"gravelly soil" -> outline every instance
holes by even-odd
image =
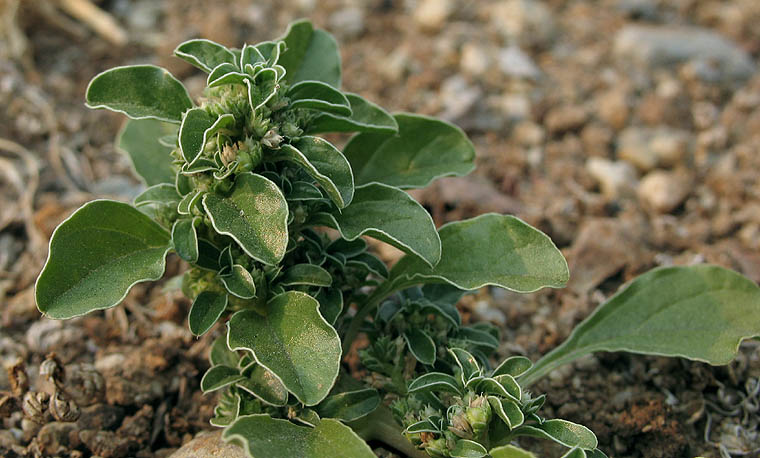
[[[536,359],[560,343],[577,323],[628,279],[654,266],[708,261],[733,268],[760,282],[760,187],[756,175],[760,162],[760,75],[755,64],[760,56],[760,3],[754,0],[548,0],[417,0],[179,1],[96,1],[126,29],[130,44],[117,46],[49,3],[0,0],[0,249],[0,357],[6,366],[22,360],[34,390],[45,390],[38,368],[51,351],[66,369],[67,383],[77,392],[81,415],[76,423],[24,420],[19,410],[1,418],[0,456],[166,456],[207,426],[215,400],[198,392],[209,339],[194,340],[186,329],[187,302],[170,282],[134,288],[121,307],[63,323],[40,319],[33,302],[33,282],[46,256],[48,239],[55,225],[85,200],[105,196],[127,200],[141,189],[126,159],[112,147],[122,118],[116,114],[86,111],[82,103],[87,82],[96,72],[124,63],[151,62],[168,67],[197,93],[204,81],[190,66],[169,56],[177,43],[199,35],[232,46],[278,37],[289,21],[306,15],[335,34],[342,45],[345,87],[389,108],[444,117],[466,129],[478,149],[478,170],[469,177],[443,180],[415,194],[432,213],[437,224],[490,211],[515,214],[548,233],[564,251],[571,266],[572,280],[565,290],[519,295],[493,290],[465,298],[460,305],[466,317],[493,321],[503,327],[503,356],[520,353]],[[719,369],[683,360],[601,353],[555,372],[533,388],[549,396],[545,413],[585,424],[597,432],[601,448],[612,457],[758,456],[757,389],[760,370],[756,343],[746,343],[735,363]],[[525,443],[543,456],[559,456],[542,443]],[[175,258],[170,264],[167,280],[183,268]],[[0,391],[11,389],[6,374],[0,370]],[[378,247],[389,261],[398,256],[394,251]]]

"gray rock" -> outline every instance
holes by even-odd
[[[445,119],[451,121],[456,121],[471,112],[476,102],[482,98],[482,91],[479,87],[470,85],[462,76],[456,75],[447,79],[442,83],[440,95],[444,109],[440,116]]]
[[[364,13],[362,9],[356,6],[352,6],[338,10],[331,14],[329,20],[330,30],[343,38],[354,38],[360,35],[364,32],[365,25],[364,20]]]
[[[691,61],[701,61],[715,64],[710,67],[718,70],[725,81],[745,80],[752,75],[756,67],[748,54],[738,46],[724,37],[705,28],[685,26],[659,26],[627,25],[619,31],[615,39],[614,51],[618,59],[635,63],[649,68],[674,65]]]
[[[586,169],[599,185],[601,191],[604,196],[612,200],[628,195],[634,195],[637,184],[637,177],[635,169],[628,163],[623,161],[612,161],[603,158],[593,157],[586,162]]]
[[[656,128],[630,127],[623,130],[618,139],[617,157],[632,164],[642,171],[647,172],[659,167],[673,167],[682,161],[690,151],[689,132],[665,127]]]
[[[504,0],[493,5],[488,3],[487,17],[490,17],[494,28],[500,32],[509,40],[515,41],[521,45],[531,47],[536,46],[541,47],[550,44],[556,33],[556,24],[551,12],[545,4],[534,0]]]
[[[242,448],[232,444],[226,443],[221,439],[221,430],[208,433],[201,433],[170,456],[170,458],[209,458],[213,457],[228,458],[243,458],[246,456]]]
[[[541,74],[540,70],[533,60],[517,46],[509,46],[499,52],[498,59],[499,68],[505,75],[513,77],[531,79],[535,80],[540,78]]]

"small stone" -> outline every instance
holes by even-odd
[[[680,205],[688,195],[690,191],[689,181],[683,176],[675,172],[657,170],[649,173],[641,180],[638,190],[638,196],[644,206],[658,213],[669,213]]]
[[[499,52],[498,59],[499,68],[503,74],[510,77],[521,78],[536,80],[540,78],[541,74],[540,70],[533,60],[517,46],[509,46]]]
[[[79,434],[80,439],[93,454],[105,458],[124,458],[128,456],[134,456],[135,451],[139,450],[139,445],[131,438],[119,436],[112,431],[83,430]]]
[[[547,128],[550,133],[557,134],[579,129],[584,125],[588,117],[585,109],[576,105],[563,105],[549,111],[546,116],[545,123]]]
[[[79,419],[77,422],[77,427],[82,430],[113,430],[120,424],[124,417],[125,413],[124,409],[118,406],[114,406],[106,404],[97,404],[83,408]]]
[[[330,15],[329,22],[331,30],[343,38],[354,38],[360,36],[364,31],[365,26],[364,21],[364,13],[362,9],[356,6],[352,6],[343,9],[339,9]]]
[[[532,47],[542,47],[551,43],[556,33],[555,21],[550,10],[544,3],[533,0],[505,0],[493,5],[489,4],[488,16],[495,28],[509,40],[514,41],[523,46]]]
[[[714,64],[709,66],[718,72],[724,81],[742,81],[750,77],[755,72],[755,66],[747,53],[737,45],[726,38],[708,29],[688,26],[659,26],[627,25],[618,32],[614,44],[614,53],[621,61],[630,61],[650,68],[671,66],[694,60]]]
[[[242,448],[231,443],[224,442],[221,438],[221,431],[215,431],[213,432],[204,432],[199,434],[191,441],[186,444],[173,454],[170,458],[196,458],[200,457],[239,458],[244,458],[246,455]]]
[[[414,19],[418,25],[424,29],[431,31],[437,31],[443,26],[450,15],[453,11],[453,4],[451,0],[423,0],[414,12]]]
[[[77,433],[78,429],[76,423],[62,422],[52,422],[43,426],[37,435],[37,441],[42,451],[46,453],[46,456],[56,456],[69,450],[76,447],[79,443]]]
[[[599,118],[615,129],[619,130],[626,126],[629,116],[630,107],[626,92],[619,90],[610,90],[598,97],[596,101],[596,108]]]
[[[585,126],[581,132],[581,140],[586,151],[589,156],[608,157],[610,150],[610,146],[614,137],[614,132],[608,127],[599,123],[590,123]]]
[[[671,167],[679,164],[690,151],[689,132],[668,128],[653,128],[631,127],[623,130],[619,136],[617,154],[619,158],[629,162],[643,172],[647,172],[658,167]]]
[[[636,170],[629,163],[622,161],[611,161],[607,159],[596,157],[591,157],[586,164],[586,169],[599,185],[601,191],[604,196],[611,200],[618,199],[622,197],[635,194],[637,182]]]
[[[522,121],[515,125],[513,132],[513,137],[521,146],[536,146],[544,142],[545,136],[545,130],[539,125],[530,121]]]
[[[460,75],[455,75],[445,80],[441,86],[440,95],[444,109],[440,116],[445,119],[451,121],[455,121],[470,113],[477,101],[482,98],[482,90],[476,86],[469,85],[467,81]]]
[[[685,158],[689,151],[689,136],[688,132],[672,129],[663,128],[654,132],[649,144],[651,150],[655,157],[658,166],[667,167],[671,167],[677,165]]]
[[[460,61],[460,68],[462,72],[474,76],[483,76],[493,66],[493,58],[484,48],[480,43],[471,43],[467,42],[462,47]]]

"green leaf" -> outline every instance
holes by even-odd
[[[336,88],[340,88],[341,78],[341,59],[335,39],[328,33],[319,29],[314,29],[310,21],[306,20],[299,20],[290,24],[283,39],[286,44],[286,50],[280,55],[278,63],[285,68],[287,81],[291,84],[307,80],[322,81]]]
[[[178,255],[184,260],[190,263],[197,262],[199,254],[198,243],[198,239],[195,227],[200,222],[201,217],[197,216],[193,218],[182,218],[175,221],[172,230],[172,240],[174,248]]]
[[[197,336],[205,334],[218,320],[227,307],[228,298],[226,294],[220,294],[209,291],[202,291],[195,299],[191,307],[188,318],[190,331]]]
[[[184,112],[192,107],[193,103],[184,86],[165,69],[151,65],[130,66],[116,67],[102,72],[92,79],[86,91],[87,106],[94,109],[103,108],[122,113],[134,119],[152,118],[164,121],[179,123]]]
[[[235,64],[235,55],[227,48],[215,42],[205,39],[194,39],[181,43],[174,51],[175,55],[206,72],[210,72],[216,67],[223,63]]]
[[[230,350],[227,346],[227,339],[226,334],[221,335],[214,340],[209,353],[209,361],[212,366],[221,365],[232,367],[236,367],[240,358],[236,353]]]
[[[450,456],[453,458],[481,458],[486,457],[488,453],[484,446],[477,442],[465,439],[459,439],[456,443],[455,447],[450,451]]]
[[[267,265],[275,265],[281,261],[286,251],[288,240],[287,220],[288,216],[288,207],[284,197],[276,184],[261,175],[245,173],[237,175],[235,184],[230,195],[226,197],[210,193],[203,198],[203,206],[210,218],[214,228],[218,233],[231,236],[249,256]]]
[[[577,327],[566,341],[541,359],[523,376],[522,383],[530,384],[557,367],[583,355],[597,351],[618,351],[667,356],[678,356],[715,365],[728,364],[736,354],[742,340],[760,334],[760,288],[752,281],[735,272],[713,265],[697,265],[688,267],[668,267],[654,269],[638,277],[601,305]]]
[[[303,81],[291,86],[286,95],[290,100],[290,109],[303,108],[312,109],[328,113],[332,113],[343,116],[350,116],[352,113],[349,102],[343,93],[328,84],[318,81]]]
[[[240,63],[239,68],[244,69],[246,64],[254,65],[260,62],[265,63],[267,59],[263,56],[257,47],[247,44],[245,44],[241,52]]]
[[[306,133],[310,134],[328,132],[362,132],[386,134],[394,134],[398,132],[398,125],[394,117],[377,105],[368,101],[356,94],[346,93],[345,96],[349,103],[351,111],[351,116],[342,116],[330,113],[322,113],[309,122]]]
[[[378,183],[357,187],[352,202],[340,212],[335,212],[322,222],[338,230],[345,239],[354,240],[364,235],[373,237],[413,255],[428,265],[434,266],[441,258],[441,242],[432,218],[424,208],[405,192],[397,188]]]
[[[311,201],[324,199],[320,189],[310,183],[303,181],[292,182],[291,190],[285,198],[289,201]]]
[[[586,452],[584,450],[577,448],[573,448],[563,455],[562,456],[561,458],[587,458]]]
[[[510,429],[518,427],[524,422],[524,416],[518,405],[513,400],[500,398],[496,396],[489,395],[487,398],[493,410],[504,422]]]
[[[319,183],[330,198],[339,208],[343,208],[351,202],[354,192],[354,185],[351,167],[343,154],[327,141],[318,137],[305,136],[290,144],[281,145],[279,158],[299,164],[311,176]]]
[[[182,155],[185,160],[188,164],[193,164],[200,156],[210,136],[219,129],[230,125],[234,123],[234,116],[228,113],[221,116],[216,119],[203,108],[194,108],[185,113],[179,132],[179,143]]]
[[[173,184],[165,183],[159,183],[148,188],[136,197],[134,201],[135,206],[138,206],[150,204],[160,204],[174,202],[176,204],[180,201],[180,197],[176,190],[176,188]]]
[[[511,445],[506,445],[491,449],[489,452],[492,458],[537,458],[534,454],[530,452]]]
[[[436,372],[429,372],[415,379],[409,383],[408,390],[411,393],[418,391],[449,392],[449,393],[460,394],[460,389],[456,379],[452,376],[444,373]]]
[[[329,287],[332,283],[332,278],[329,272],[320,266],[309,264],[296,264],[286,269],[283,275],[279,281],[280,284],[284,286],[305,285],[321,287]]]
[[[337,319],[344,308],[343,295],[339,289],[335,288],[324,288],[317,294],[316,298],[320,304],[320,312],[327,322],[334,326]]]
[[[389,274],[386,266],[384,262],[374,255],[369,253],[362,253],[346,261],[348,266],[352,263],[358,263],[366,267],[369,271],[382,278],[387,278]]]
[[[250,78],[247,74],[241,73],[236,65],[228,63],[222,63],[213,69],[209,74],[207,81],[207,87],[216,87],[228,84],[238,84],[243,85],[246,79]]]
[[[532,364],[531,360],[522,356],[514,356],[506,359],[494,370],[492,376],[495,376],[507,374],[517,378],[531,368]]]
[[[219,262],[220,250],[208,241],[203,239],[198,239],[199,256],[195,266],[205,269],[216,272],[221,269]]]
[[[403,336],[407,343],[409,349],[416,359],[423,364],[430,365],[434,365],[436,358],[436,346],[432,338],[421,329],[414,327],[406,331]]]
[[[335,418],[345,422],[353,421],[370,414],[379,406],[381,399],[376,389],[369,388],[356,391],[344,392],[330,396],[320,403],[316,408],[321,418]]]
[[[547,420],[543,423],[535,426],[523,425],[513,431],[516,436],[527,436],[552,440],[570,448],[573,447],[579,447],[587,449],[594,449],[598,444],[597,439],[593,432],[584,426],[560,419]]]
[[[301,402],[307,405],[315,405],[327,396],[338,374],[341,356],[340,340],[337,333],[324,319],[319,313],[319,303],[307,294],[295,291],[289,291],[276,296],[266,306],[267,315],[263,316],[252,310],[244,310],[236,313],[229,321],[229,346],[236,350],[240,349],[251,351],[258,362],[279,377],[288,390]]]
[[[408,114],[396,114],[395,118],[398,124],[398,134],[394,135],[371,133],[361,133],[353,137],[344,148],[344,153],[351,164],[357,185],[378,182],[406,189],[424,187],[437,178],[454,175],[461,176],[470,173],[474,168],[475,151],[474,147],[463,131],[454,125],[432,118]]]
[[[253,299],[256,295],[256,286],[252,275],[242,265],[234,264],[228,274],[219,277],[228,292],[237,297],[244,299]]]
[[[447,350],[448,351],[461,371],[461,375],[462,379],[461,382],[464,386],[469,380],[482,374],[482,370],[473,355],[463,349],[454,347]]]
[[[201,381],[201,390],[205,393],[212,392],[231,385],[245,378],[240,374],[238,369],[221,365],[217,365],[209,369],[204,375]]]
[[[170,236],[164,229],[138,210],[127,204],[108,200],[97,200],[85,204],[57,227],[51,239],[48,259],[37,281],[35,294],[38,308],[45,316],[56,319],[68,319],[94,311],[108,308],[120,303],[135,283],[159,279],[165,270],[165,256],[170,247]]]
[[[282,406],[286,405],[288,397],[288,391],[277,376],[262,366],[256,363],[251,370],[246,369],[246,374],[247,378],[237,383],[240,388],[248,392],[262,401],[266,404],[274,406]]]
[[[138,120],[128,119],[117,136],[117,147],[128,154],[136,172],[149,187],[162,183],[174,183],[175,175],[170,154],[173,148],[165,146],[159,143],[158,139],[167,135],[176,135],[177,130],[175,125],[152,119],[144,119]]]
[[[347,426],[336,420],[324,419],[315,427],[298,426],[287,420],[273,418],[264,414],[240,416],[232,425],[225,429],[223,435],[224,441],[234,441],[244,447],[248,456],[254,458],[290,458],[294,457],[305,458],[376,458],[370,447]]]
[[[438,229],[442,245],[441,261],[432,269],[415,257],[405,256],[391,270],[391,279],[422,283],[446,282],[464,290],[472,290],[488,285],[493,285],[517,292],[532,292],[545,287],[563,287],[569,278],[568,266],[561,253],[546,235],[515,217],[495,214],[485,214],[472,219],[450,223]]]

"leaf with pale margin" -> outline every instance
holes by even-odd
[[[418,391],[449,392],[449,393],[460,394],[460,388],[456,379],[452,376],[444,373],[436,372],[429,372],[411,381],[408,386],[408,390],[410,393]]]
[[[290,24],[283,38],[287,49],[280,55],[278,63],[285,68],[287,81],[291,84],[307,80],[315,80],[324,82],[336,88],[340,88],[341,78],[341,58],[336,41],[331,35],[323,30],[315,29],[309,20],[299,20]]]
[[[289,291],[276,296],[266,306],[267,315],[263,316],[252,310],[239,311],[229,321],[228,343],[230,348],[252,352],[257,362],[278,376],[290,392],[294,394],[299,401],[307,405],[315,405],[327,396],[338,374],[341,355],[340,340],[337,333],[324,319],[319,313],[319,303],[307,294],[295,291]]]
[[[136,197],[134,201],[135,206],[138,206],[152,204],[160,204],[174,202],[174,206],[180,201],[180,197],[176,190],[175,184],[161,183],[152,186],[148,188]]]
[[[584,426],[561,419],[550,419],[539,425],[531,426],[527,425],[523,425],[513,431],[515,436],[528,436],[537,438],[553,440],[567,447],[580,447],[586,449],[594,449],[598,444],[597,439],[593,432]]]
[[[760,334],[760,288],[752,281],[733,271],[712,265],[697,265],[686,267],[667,267],[654,269],[638,277],[601,305],[587,318],[577,326],[565,342],[539,360],[520,380],[527,386],[555,368],[579,357],[597,351],[620,351],[663,356],[678,356],[715,365],[728,364],[736,354],[741,341]]]
[[[316,407],[317,413],[323,418],[335,418],[345,422],[348,422],[356,420],[372,413],[380,404],[381,399],[377,390],[370,388],[360,390],[340,393],[329,396]]]
[[[230,50],[222,45],[206,39],[193,39],[182,43],[174,50],[174,54],[178,57],[197,67],[206,72],[210,72],[219,65],[225,63],[235,64],[236,61],[235,56]]]
[[[339,289],[335,288],[324,288],[317,294],[316,298],[320,304],[320,312],[327,322],[333,326],[342,311],[344,306],[343,295]]]
[[[417,328],[411,328],[404,333],[403,336],[413,356],[421,363],[427,365],[434,365],[436,358],[436,347],[435,343],[429,335],[422,330]]]
[[[403,190],[389,186],[376,183],[356,188],[352,203],[340,211],[330,214],[318,215],[318,221],[338,230],[346,240],[354,240],[364,235],[378,239],[414,256],[419,261],[432,267],[441,259],[441,243],[432,218],[424,208]]]
[[[302,167],[313,178],[317,181],[331,199],[339,208],[343,208],[351,202],[354,194],[354,182],[350,165],[342,153],[327,141],[318,137],[304,136],[291,144],[282,145],[278,158],[296,163]]]
[[[492,458],[537,458],[534,454],[528,451],[522,449],[518,447],[510,445],[506,445],[491,449],[489,452]]]
[[[199,158],[210,136],[219,129],[234,123],[234,116],[228,113],[218,117],[216,119],[203,108],[194,108],[185,113],[179,132],[179,143],[182,155],[186,162],[191,165]]]
[[[166,254],[170,248],[170,238],[167,231],[138,210],[128,204],[106,200],[97,200],[85,204],[57,227],[50,241],[49,257],[36,283],[35,295],[38,308],[45,316],[56,319],[68,319],[94,311],[109,308],[121,302],[131,287],[137,283],[159,279],[164,272]]]
[[[117,67],[104,71],[93,78],[89,84],[86,93],[87,106],[94,109],[103,108],[122,113],[133,119],[155,118],[162,121],[179,123],[184,112],[192,107],[193,103],[183,85],[165,69],[151,65],[138,65]]]
[[[398,133],[394,135],[371,133],[361,133],[351,138],[343,151],[351,164],[357,185],[378,182],[406,189],[425,187],[437,178],[454,175],[461,176],[470,173],[474,168],[475,151],[473,145],[462,130],[452,124],[433,118],[409,114],[396,114],[395,119],[398,124]]]
[[[398,132],[398,125],[394,117],[377,105],[366,100],[357,94],[345,93],[350,106],[351,116],[344,116],[328,113],[323,113],[311,120],[306,128],[306,133],[311,134],[329,132],[362,132],[386,134],[394,134]]]
[[[573,448],[563,455],[562,456],[561,458],[587,458],[587,456],[586,452],[582,449],[577,448]]]
[[[189,263],[193,263],[197,262],[199,254],[197,233],[195,227],[200,222],[201,217],[197,216],[193,218],[183,218],[176,220],[172,228],[172,241],[174,249],[181,258]]]
[[[188,316],[189,327],[191,332],[196,336],[204,335],[218,320],[226,309],[228,301],[227,295],[209,291],[203,291],[194,300]]]
[[[231,266],[231,271],[225,275],[220,275],[220,279],[229,293],[237,297],[244,299],[250,299],[256,297],[256,286],[252,274],[241,265],[235,264]]]
[[[204,375],[201,381],[201,390],[205,393],[213,392],[231,385],[245,378],[240,374],[238,369],[222,365],[218,365],[209,369]]]
[[[512,400],[490,395],[487,398],[493,410],[504,422],[510,429],[518,427],[524,422],[524,416],[518,405]]]
[[[453,458],[482,458],[487,457],[488,453],[485,447],[479,443],[471,440],[463,439],[458,439],[455,446],[450,452],[450,456]]]
[[[207,78],[207,87],[216,87],[228,84],[238,84],[243,85],[246,79],[250,78],[247,74],[241,73],[237,67],[233,64],[227,63],[223,63],[213,69],[209,74]]]
[[[506,359],[494,370],[492,376],[504,375],[505,374],[510,375],[513,377],[518,377],[530,369],[532,365],[531,360],[523,356],[514,356]]]
[[[320,266],[309,264],[297,264],[288,268],[284,271],[283,275],[279,280],[279,284],[284,286],[305,285],[321,287],[329,287],[332,283],[332,278],[329,272]]]
[[[211,347],[209,354],[209,361],[212,366],[223,365],[231,367],[236,367],[240,358],[236,353],[230,350],[227,346],[226,334],[223,334],[215,339]]]
[[[203,197],[203,206],[210,218],[214,228],[218,233],[231,236],[249,256],[265,264],[275,265],[281,261],[286,251],[288,240],[288,231],[287,227],[288,209],[287,203],[279,188],[271,181],[261,175],[247,173],[238,175],[231,194],[227,197],[209,193]]]
[[[488,285],[498,286],[516,292],[532,292],[545,287],[559,288],[565,285],[569,277],[569,271],[565,259],[549,237],[516,217],[496,214],[485,214],[472,219],[445,224],[439,230],[442,246],[441,260],[433,269],[415,257],[405,256],[392,269],[390,275],[393,280],[411,284],[445,282],[464,290],[472,290]]]
[[[237,383],[240,388],[248,392],[266,404],[276,406],[283,406],[287,403],[288,395],[288,391],[277,376],[259,364],[253,363],[256,365],[251,369],[246,369],[247,378]]]
[[[129,156],[135,171],[138,175],[149,187],[162,183],[174,183],[175,175],[170,154],[173,148],[165,146],[159,143],[158,139],[167,135],[176,135],[177,131],[176,125],[152,119],[142,119],[138,120],[128,119],[118,134],[116,142],[117,148],[125,152]]]
[[[281,419],[274,419],[264,414],[240,416],[235,422],[224,430],[223,437],[225,441],[233,441],[245,448],[247,456],[254,458],[362,458],[376,458],[370,447],[347,426],[336,420],[324,419],[315,427],[298,426],[287,420]]]
[[[290,100],[290,109],[305,108],[312,109],[328,113],[333,113],[342,116],[350,116],[352,113],[349,102],[344,94],[337,89],[325,83],[318,81],[302,81],[290,87],[286,95]]]

